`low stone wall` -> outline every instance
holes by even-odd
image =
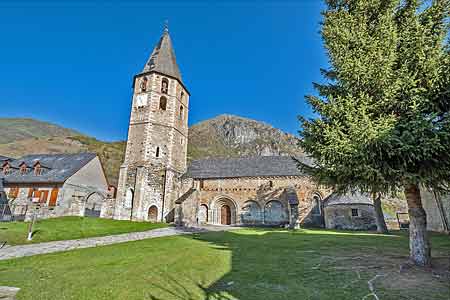
[[[102,218],[112,219],[114,216],[115,209],[116,203],[116,199],[114,198],[106,198],[102,205],[100,216]]]

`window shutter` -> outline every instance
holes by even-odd
[[[32,198],[33,196],[34,189],[33,188],[29,188],[28,194],[28,198]]]
[[[54,188],[54,190],[53,188],[50,195],[49,206],[55,206],[57,201],[58,193],[59,192],[58,188]]]
[[[14,198],[17,198],[19,193],[19,189],[18,187],[14,187],[12,188],[11,188],[10,192],[10,196]]]
[[[46,203],[48,198],[48,195],[49,191],[41,191],[40,194],[40,203]]]

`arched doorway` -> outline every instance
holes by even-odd
[[[200,205],[198,213],[198,223],[201,224],[206,224],[208,221],[208,207],[206,205],[202,204],[203,205]]]
[[[311,213],[318,216],[322,215],[322,203],[321,198],[319,194],[315,193],[313,196],[312,201],[312,208]]]
[[[231,210],[229,205],[226,204],[221,207],[221,224],[224,225],[231,225]]]
[[[229,198],[225,197],[221,197],[214,200],[211,204],[211,219],[209,223],[223,225],[232,225],[237,223],[237,207],[234,201]]]
[[[156,222],[158,219],[158,208],[154,205],[153,205],[149,208],[148,213],[148,221],[152,222]]]
[[[84,216],[89,217],[98,217],[100,216],[102,204],[104,200],[104,197],[98,193],[91,193],[86,200],[84,214]]]
[[[314,193],[312,197],[311,206],[312,206],[311,211],[311,223],[316,226],[324,227],[325,225],[325,221],[323,211],[323,207],[322,198],[320,194],[318,193]]]

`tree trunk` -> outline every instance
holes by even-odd
[[[386,223],[384,217],[381,201],[381,195],[378,195],[374,193],[373,196],[373,202],[375,211],[375,215],[377,227],[377,232],[380,233],[384,234],[388,233],[388,231]]]
[[[408,206],[408,210],[410,221],[409,230],[410,258],[416,265],[423,266],[431,266],[431,248],[427,228],[426,213],[422,205],[420,191],[418,186],[414,184],[405,185],[405,194]]]

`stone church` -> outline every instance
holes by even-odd
[[[134,76],[132,104],[125,158],[120,170],[117,199],[112,205],[111,214],[113,218],[126,220],[174,222],[181,225],[194,226],[200,224],[289,226],[304,225],[325,226],[324,209],[330,191],[317,185],[298,169],[296,159],[308,162],[306,157],[295,158],[284,156],[214,159],[199,160],[187,165],[188,123],[190,93],[184,83],[178,66],[169,32],[166,28],[141,72]],[[373,216],[355,213],[349,203],[348,208],[349,217],[361,219],[359,224],[373,225]]]

